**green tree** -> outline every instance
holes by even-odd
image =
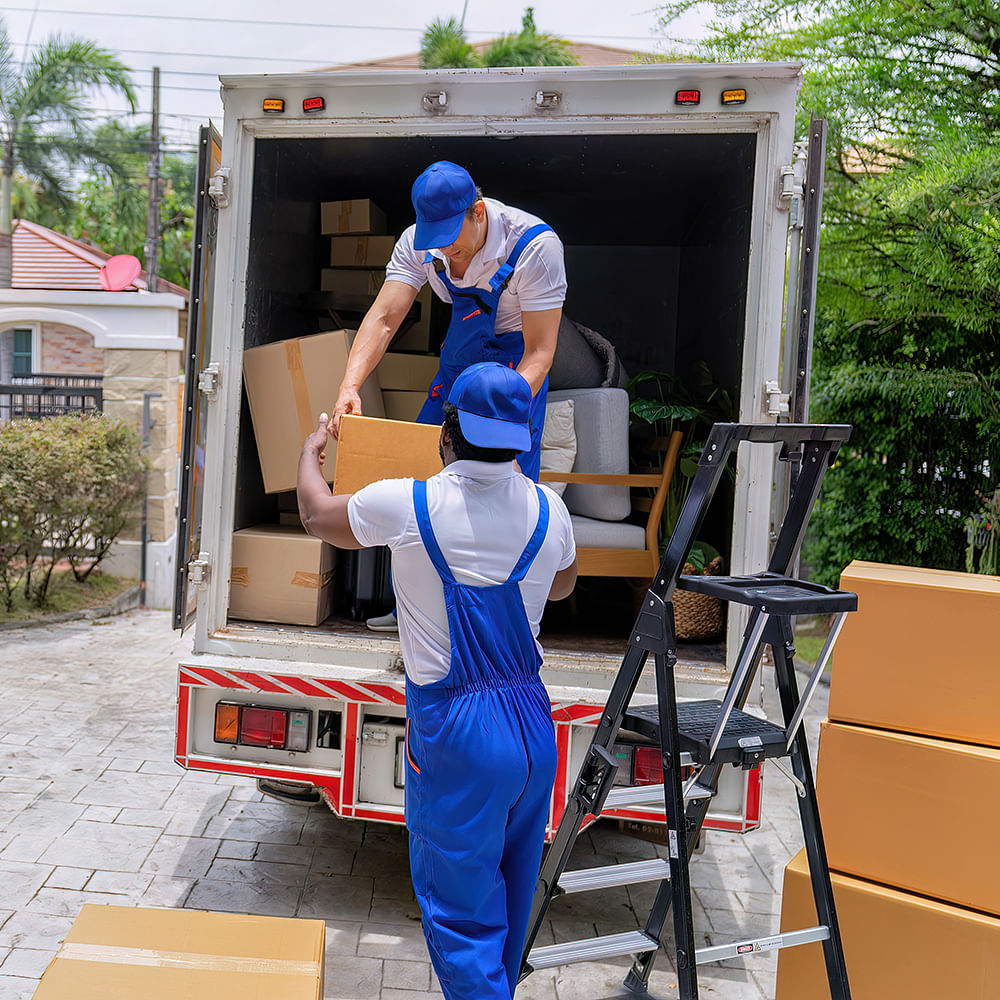
[[[127,68],[115,56],[86,39],[51,37],[23,65],[18,62],[4,22],[0,17],[0,287],[11,286],[10,242],[15,171],[36,184],[39,192],[56,205],[67,206],[71,201],[67,183],[76,164],[109,162],[105,148],[94,142],[87,125],[88,110],[85,95],[94,88],[107,87],[125,97],[134,110],[135,96]]]
[[[801,60],[805,67],[802,108],[827,117],[830,128],[817,306],[812,418],[855,424],[853,436],[828,478],[807,552],[818,579],[832,583],[848,560],[858,558],[964,569],[967,519],[995,489],[1000,458],[1000,200],[1000,9],[986,0],[882,0],[867,4],[831,0],[821,5],[811,0],[731,0],[714,6],[719,16],[697,54],[712,61]],[[663,9],[666,25],[698,4],[682,0]]]
[[[95,165],[75,193],[75,205],[63,224],[70,235],[89,240],[108,253],[128,253],[143,259],[148,201],[148,181],[146,174],[150,134],[148,126],[129,128],[115,122],[107,122],[94,131],[94,140],[105,149],[109,162]],[[175,155],[164,155],[160,173],[160,227],[159,272],[162,278],[188,288],[193,229],[196,162],[193,155]]]
[[[455,18],[435,19],[425,31],[422,40],[420,55],[421,66],[425,68],[456,68],[518,66],[572,65],[577,62],[567,42],[537,31],[533,9],[528,6],[523,17],[521,31],[495,39],[480,53],[467,40],[462,24]]]

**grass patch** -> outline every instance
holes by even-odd
[[[825,642],[825,636],[820,636],[797,633],[794,640],[795,644],[796,654],[799,658],[811,664],[815,664],[819,657]]]
[[[0,623],[8,623],[37,620],[55,614],[76,611],[105,605],[135,585],[137,581],[129,578],[117,577],[95,569],[84,583],[77,582],[71,570],[56,570],[53,574],[45,604],[40,608],[24,601],[23,580],[15,593],[13,609],[9,612],[0,605]]]

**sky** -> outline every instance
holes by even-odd
[[[161,67],[161,133],[166,151],[193,148],[199,125],[211,118],[221,126],[222,111],[217,77],[221,74],[303,71],[347,63],[417,52],[424,27],[435,17],[462,17],[463,0],[367,0],[365,4],[306,0],[297,4],[259,0],[216,0],[211,4],[189,0],[158,0],[15,0],[1,9],[17,59],[22,59],[53,34],[74,35],[91,40],[116,53],[132,70],[139,92],[140,112],[134,122],[150,122],[152,66]],[[653,52],[665,49],[654,0],[618,0],[612,4],[574,0],[533,0],[537,29],[571,40]],[[477,42],[518,30],[527,0],[466,0],[465,27],[470,41]],[[705,17],[693,16],[672,28],[677,35],[695,37],[703,33]],[[96,97],[91,104],[119,118],[127,109],[123,98]]]

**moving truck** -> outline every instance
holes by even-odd
[[[243,377],[246,350],[338,327],[319,279],[332,260],[321,203],[353,200],[363,215],[384,214],[383,233],[397,237],[413,220],[409,186],[427,163],[446,158],[465,164],[487,195],[535,213],[551,224],[565,245],[569,286],[566,313],[610,339],[629,373],[655,369],[692,377],[703,361],[737,404],[742,422],[772,422],[797,401],[795,371],[808,363],[808,294],[796,301],[798,261],[785,259],[803,227],[803,177],[813,177],[793,128],[801,68],[794,64],[690,65],[355,72],[223,77],[224,136],[203,128],[188,354],[175,625],[192,628],[193,644],[178,670],[176,762],[184,768],[255,777],[263,791],[290,801],[324,802],[341,817],[403,823],[404,672],[396,637],[367,632],[341,596],[315,627],[277,624],[231,614],[234,531],[281,522],[295,509],[287,494],[265,493]],[[628,627],[598,643],[568,636],[549,644],[542,674],[551,698],[561,760],[550,812],[554,830],[620,662]],[[735,473],[728,569],[735,573],[760,572],[766,565],[778,462],[740,453]],[[760,822],[760,770],[727,769],[705,826],[744,832]],[[681,698],[719,698],[729,673],[724,659],[690,645],[681,649],[676,678]],[[659,752],[639,738],[621,745],[619,783],[657,785]],[[603,814],[652,831],[663,825],[662,797],[637,795]],[[726,646],[737,648],[743,622],[731,612]],[[654,697],[651,667],[635,700]],[[343,552],[331,573],[358,571]],[[326,410],[333,406],[340,376],[330,380]]]

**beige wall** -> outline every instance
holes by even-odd
[[[164,542],[173,535],[176,527],[179,399],[182,381],[180,371],[181,355],[179,351],[107,349],[104,361],[104,412],[109,416],[127,421],[141,431],[144,392],[160,393],[160,398],[151,399],[150,412],[153,425],[150,433],[148,489],[148,535],[152,542]],[[138,520],[133,528],[122,536],[126,539],[140,539]]]
[[[105,350],[95,348],[92,335],[76,328],[61,324],[42,323],[40,333],[40,358],[35,361],[35,370],[39,372],[70,375],[87,374],[100,374],[104,369]]]

